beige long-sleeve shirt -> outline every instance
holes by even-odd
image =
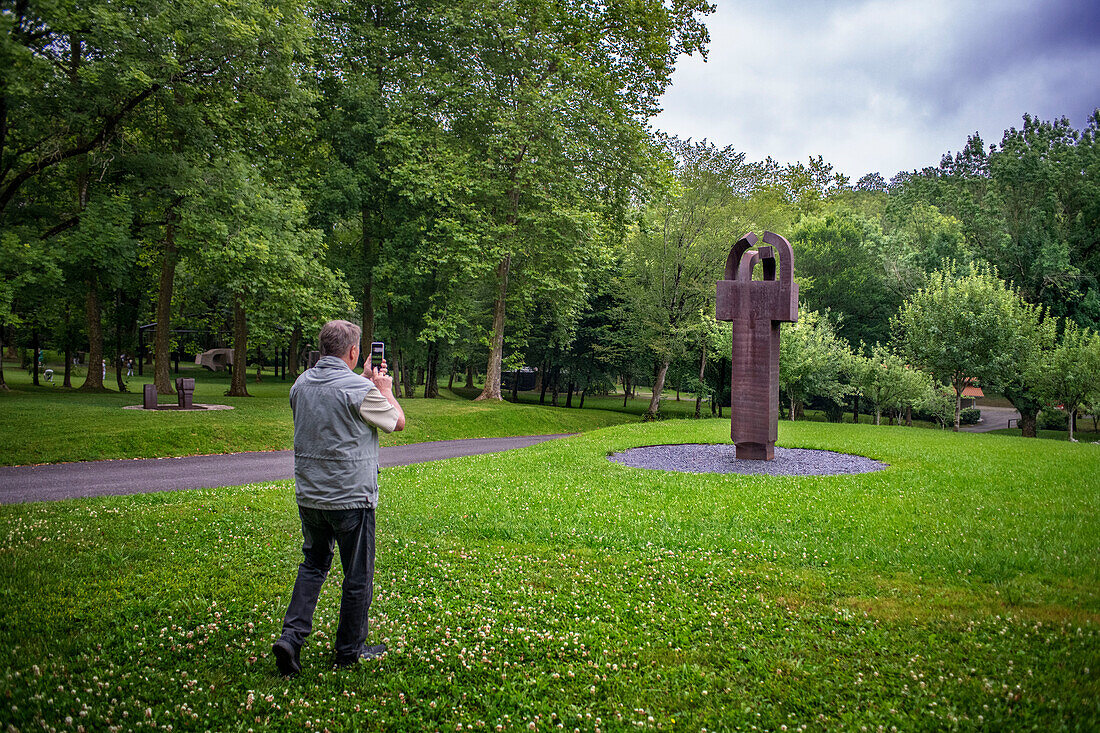
[[[360,415],[365,422],[388,434],[394,432],[399,419],[398,411],[376,387],[367,393],[362,402],[359,409]]]

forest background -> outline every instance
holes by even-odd
[[[4,2],[0,25],[0,345],[64,352],[66,387],[75,352],[91,364],[136,353],[140,326],[154,322],[152,361],[158,391],[171,394],[170,355],[232,345],[237,366],[269,362],[285,348],[294,375],[321,322],[345,316],[363,324],[363,341],[384,340],[403,397],[434,396],[442,377],[483,383],[482,399],[502,399],[502,375],[532,366],[543,398],[651,386],[650,415],[659,417],[661,389],[670,383],[717,407],[728,403],[728,330],[714,321],[714,288],[732,243],[747,230],[781,232],[794,246],[802,319],[785,333],[781,383],[790,416],[812,403],[834,415],[862,397],[876,412],[921,410],[959,424],[961,390],[974,379],[1009,396],[1031,427],[1044,404],[1086,409],[1100,398],[1100,179],[1099,112],[1079,132],[1066,121],[1027,117],[994,145],[973,136],[933,168],[849,180],[820,157],[796,164],[748,160],[732,146],[666,137],[649,126],[680,56],[707,53],[706,0],[597,6],[580,2],[230,2],[215,4]],[[101,370],[89,368],[81,390],[104,390]],[[247,395],[246,369],[237,368],[229,394]]]

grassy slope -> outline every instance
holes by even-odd
[[[195,730],[369,728],[400,730],[510,729],[669,730],[877,728],[1096,729],[1100,724],[1100,546],[1100,450],[1095,446],[944,432],[811,423],[781,424],[780,444],[856,452],[889,462],[890,470],[859,476],[784,478],[673,474],[627,468],[605,460],[608,452],[642,444],[724,440],[723,422],[674,422],[616,427],[519,451],[385,471],[371,640],[384,639],[393,651],[386,659],[343,674],[327,671],[339,594],[338,567],[320,599],[317,633],[302,653],[306,674],[290,682],[275,677],[268,649],[277,632],[299,555],[292,491],[286,484],[0,508],[0,550],[4,619],[0,627],[0,662],[10,671],[0,682],[8,719],[24,730],[63,723],[67,715],[93,729],[119,724]]]
[[[185,376],[196,376],[195,402],[234,405],[233,411],[190,412],[123,410],[124,405],[140,404],[142,384],[151,382],[151,376],[130,379],[130,393],[86,394],[49,385],[33,387],[26,372],[8,367],[4,374],[13,391],[0,394],[0,466],[118,458],[164,457],[292,448],[293,429],[287,397],[290,384],[268,375],[261,384],[249,383],[250,398],[225,397],[229,377],[200,370],[185,370]],[[432,400],[416,398],[401,401],[409,420],[406,431],[381,438],[383,446],[444,439],[578,432],[636,420],[634,413],[591,409],[580,410],[523,405],[478,403],[443,390],[443,398]],[[161,403],[174,403],[174,397],[161,397]]]

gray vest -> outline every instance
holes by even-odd
[[[294,443],[296,498],[299,506],[328,510],[371,508],[377,505],[378,447],[377,429],[362,420],[359,409],[366,394],[375,387],[371,381],[355,373],[337,356],[325,356],[299,377],[291,388],[290,399],[294,420]]]

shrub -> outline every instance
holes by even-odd
[[[1068,414],[1060,409],[1053,408],[1043,410],[1038,414],[1037,425],[1038,429],[1053,430],[1068,430]]]
[[[960,411],[960,425],[973,425],[978,423],[981,418],[981,411],[977,408],[967,408]]]

